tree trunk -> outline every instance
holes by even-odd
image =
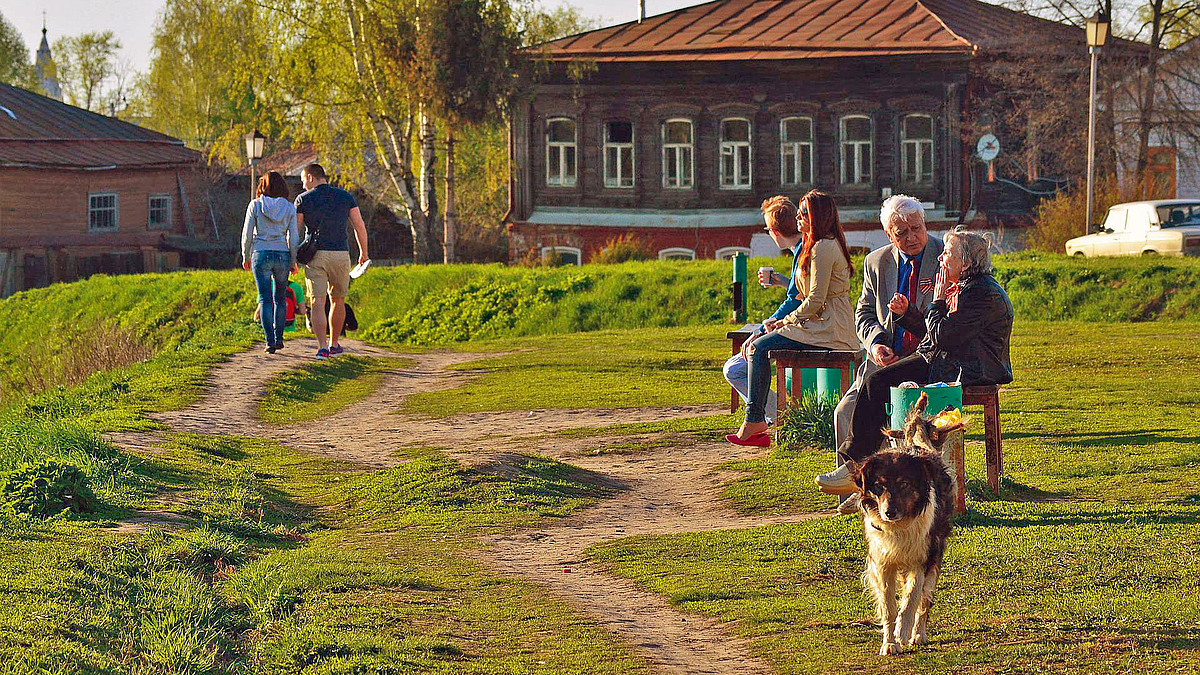
[[[440,220],[440,212],[438,208],[436,177],[436,124],[423,105],[419,113],[421,132],[421,150],[420,183],[421,208],[424,213],[428,235],[428,246],[422,261],[428,263],[436,262],[440,257],[438,249],[438,240],[441,233]]]
[[[1150,136],[1154,122],[1155,96],[1158,73],[1158,65],[1161,51],[1160,46],[1162,39],[1163,9],[1164,0],[1154,0],[1150,3],[1152,32],[1145,78],[1142,90],[1142,99],[1138,114],[1138,151],[1135,178],[1138,182],[1140,192],[1144,199],[1147,187],[1146,174],[1149,163],[1149,148]]]
[[[449,264],[455,262],[456,221],[454,183],[455,174],[454,153],[454,147],[455,141],[453,131],[448,127],[446,133],[446,160],[445,193],[444,234],[443,246],[444,250],[444,263]]]

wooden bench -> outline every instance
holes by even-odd
[[[853,382],[855,372],[863,361],[863,351],[797,350],[774,349],[768,353],[768,357],[775,362],[777,379],[778,410],[782,412],[786,408],[788,393],[786,389],[786,368],[793,369],[792,385],[790,395],[799,398],[801,394],[802,380],[800,370],[806,368],[834,368],[840,370],[840,393],[844,394],[850,387]]]
[[[963,393],[963,405],[982,405],[984,410],[985,459],[987,470],[987,479],[989,488],[998,495],[1000,478],[1003,472],[1002,439],[1000,422],[999,393],[1000,387],[996,385],[966,386]]]
[[[745,342],[752,335],[761,327],[761,324],[745,324],[742,328],[727,332],[727,338],[731,339],[732,343],[732,348],[731,355],[737,355]],[[736,389],[731,387],[731,406],[730,410],[731,414],[736,413],[740,403],[740,397]]]
[[[984,409],[985,459],[987,467],[988,485],[995,495],[999,493],[999,479],[1003,469],[1002,462],[1001,439],[998,396],[999,385],[967,386],[963,393],[963,407],[970,405],[982,405]],[[955,474],[955,482],[954,509],[955,513],[962,513],[966,507],[965,490],[965,433],[959,429],[947,439],[943,448],[943,456],[950,465]]]

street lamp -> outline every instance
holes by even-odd
[[[1109,16],[1097,12],[1094,16],[1086,20],[1086,36],[1090,58],[1089,118],[1087,160],[1087,191],[1085,235],[1091,231],[1093,212],[1095,137],[1097,62],[1098,53],[1107,41],[1110,25]]]
[[[253,199],[256,186],[255,183],[255,168],[257,161],[262,159],[266,137],[256,130],[245,134],[245,145],[250,167],[250,184],[251,198]]]

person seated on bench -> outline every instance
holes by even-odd
[[[890,401],[890,388],[907,381],[923,384],[942,381],[959,383],[963,386],[1010,383],[1013,379],[1010,358],[1010,341],[1014,315],[1012,305],[1004,290],[993,278],[989,239],[960,225],[946,235],[944,250],[939,259],[941,267],[935,282],[934,299],[925,318],[925,333],[915,353],[869,374],[864,378],[857,403],[852,414],[849,436],[838,449],[839,458],[844,463],[832,472],[818,476],[816,482],[822,491],[833,494],[849,494],[856,490],[845,461],[860,462],[879,450],[884,438],[882,430],[887,421],[884,405]],[[916,316],[906,315],[901,321],[916,321]]]
[[[793,254],[793,270],[791,279],[777,272],[760,271],[759,283],[765,287],[779,286],[786,287],[786,297],[773,314],[762,322],[763,327],[753,337],[758,337],[801,305],[794,266],[800,255],[803,239],[797,220],[797,207],[787,196],[779,195],[764,201],[761,206],[768,232],[780,248],[790,248]],[[723,367],[723,376],[744,401],[748,402],[749,390],[748,362],[745,353],[746,342],[740,352],[728,358]],[[777,393],[768,389],[765,405],[765,418],[768,423],[773,422],[777,412]]]
[[[834,200],[823,192],[811,190],[801,198],[796,214],[796,230],[782,222],[781,214],[791,214],[790,203],[785,197],[777,197],[764,203],[767,231],[778,246],[800,249],[793,262],[793,282],[797,289],[798,305],[781,318],[773,317],[764,322],[762,332],[747,339],[743,346],[742,356],[748,363],[748,392],[746,417],[738,432],[726,436],[729,442],[739,445],[770,445],[765,414],[767,399],[774,371],[768,355],[771,349],[795,349],[853,350],[857,348],[852,305],[849,295],[852,263]]]

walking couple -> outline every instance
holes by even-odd
[[[353,229],[361,265],[369,259],[366,227],[355,199],[349,192],[329,185],[323,166],[313,163],[302,170],[303,193],[293,203],[288,200],[289,189],[282,175],[274,171],[267,172],[257,183],[256,196],[247,207],[242,236],[243,269],[254,272],[261,308],[261,321],[268,354],[283,349],[283,335],[286,319],[286,292],[289,272],[298,272],[297,252],[301,245],[299,230],[303,227],[315,253],[305,264],[306,289],[310,304],[310,320],[319,348],[315,358],[322,359],[344,352],[339,340],[345,320],[351,266],[347,224]],[[327,297],[332,307],[326,307]]]

